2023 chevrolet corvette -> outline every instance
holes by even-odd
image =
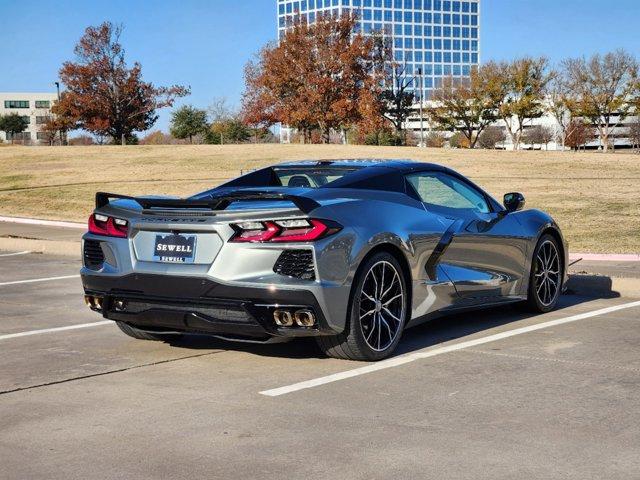
[[[554,308],[566,279],[567,246],[557,225],[549,215],[537,210],[522,210],[525,198],[519,193],[506,193],[503,206],[461,174],[439,165],[405,161],[344,160],[296,162],[260,169],[190,198],[132,197],[103,193],[96,194],[96,208],[89,220],[89,230],[84,236],[82,278],[87,304],[134,338],[156,340],[186,333],[208,334],[228,340],[266,342],[313,335],[326,355],[361,360],[379,360],[392,354],[406,328],[443,314],[519,301],[542,313]]]

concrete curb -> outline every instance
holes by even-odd
[[[79,229],[86,229],[87,225],[83,223],[60,221],[45,220],[29,218],[13,217],[4,216],[0,216],[0,222],[23,224],[35,225],[48,226],[68,228]]]
[[[578,260],[579,259],[587,261],[608,261],[633,262],[640,262],[640,254],[601,254],[579,253],[570,253],[569,256],[570,261]]]
[[[80,258],[80,242],[66,241],[55,241],[34,239],[10,238],[0,238],[0,251],[29,251],[35,253],[44,253],[54,255],[66,256]]]

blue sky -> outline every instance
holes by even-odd
[[[241,94],[243,67],[247,60],[267,42],[274,40],[276,33],[275,0],[183,0],[178,2],[162,0],[134,0],[88,1],[0,0],[0,42],[3,46],[0,73],[0,91],[51,91],[62,61],[73,58],[73,47],[86,26],[98,24],[105,20],[125,24],[123,40],[129,62],[136,60],[142,62],[144,78],[159,85],[181,84],[192,86],[192,95],[180,101],[205,108],[214,97],[224,96],[237,105]],[[568,56],[581,56],[623,47],[640,58],[640,36],[637,23],[640,16],[640,0],[482,0],[481,37],[482,60],[506,59],[526,54],[547,56],[554,62]],[[163,110],[157,127],[167,129],[169,112]]]

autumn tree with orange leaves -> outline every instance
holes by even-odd
[[[172,106],[176,98],[189,94],[189,90],[183,86],[157,87],[142,79],[141,65],[136,62],[129,68],[125,60],[125,52],[120,42],[122,27],[106,22],[97,27],[88,27],[75,48],[76,62],[65,62],[60,71],[60,78],[67,88],[60,101],[52,110],[54,114],[64,114],[65,118],[72,118],[78,127],[100,136],[109,136],[115,141],[124,143],[133,136],[134,132],[149,130],[158,119],[157,109]]]
[[[353,15],[346,14],[336,18],[330,15],[319,15],[312,25],[302,18],[296,18],[278,44],[265,47],[254,61],[249,62],[245,70],[246,87],[242,111],[245,122],[253,125],[281,123],[297,129],[302,133],[305,140],[310,140],[311,130],[320,129],[323,143],[328,143],[331,131],[342,131],[362,121],[364,116],[373,118],[379,115],[381,82],[376,73],[373,39],[353,31],[358,19]]]

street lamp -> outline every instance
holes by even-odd
[[[60,138],[62,145],[67,145],[66,132],[64,128],[60,128]],[[60,95],[60,82],[57,81],[53,83],[56,87],[57,91],[57,98],[59,104],[61,98]]]

